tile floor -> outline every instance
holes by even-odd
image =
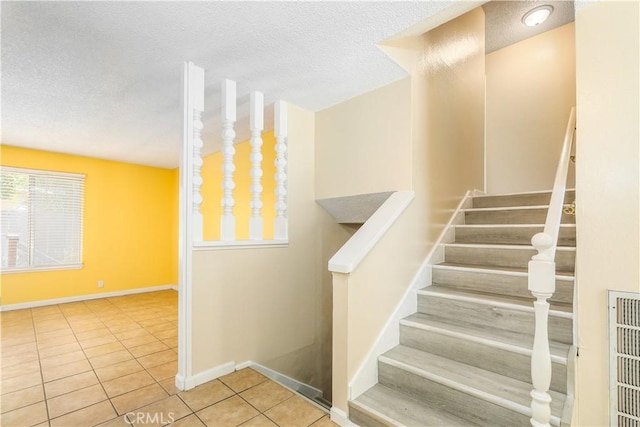
[[[177,367],[177,292],[169,290],[121,297],[101,299],[5,312],[1,313],[1,390],[0,405],[2,426],[118,426],[171,424],[177,426],[335,426],[323,411],[252,369],[244,369],[181,393],[173,387]]]

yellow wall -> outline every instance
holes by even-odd
[[[571,23],[491,53],[486,56],[486,146],[487,192],[492,194],[552,189],[553,182],[570,110],[575,104],[575,25]],[[571,171],[569,186],[573,186],[573,171]]]
[[[222,211],[221,203],[223,174],[222,169],[223,160],[221,151],[205,157],[201,173],[204,181],[201,190],[203,201],[201,208],[203,216],[204,240],[220,240],[220,218]],[[236,169],[234,175],[235,187],[234,194],[235,203],[234,212],[236,219],[236,240],[247,240],[249,236],[249,223],[251,215],[250,203],[251,199],[251,162],[250,158],[251,146],[249,140],[235,145],[236,153],[234,159]],[[263,204],[262,213],[264,223],[264,238],[272,240],[275,214],[275,138],[272,131],[262,134],[263,142],[262,152],[263,156],[262,167],[263,172],[262,181],[263,192],[262,197]]]
[[[83,245],[83,268],[76,270],[2,274],[2,305],[149,287],[177,283],[177,171],[20,148],[4,145],[0,148],[1,165],[8,166],[86,174]],[[97,280],[104,280],[104,288],[97,288]]]
[[[576,165],[577,281],[578,336],[579,356],[577,360],[577,396],[573,425],[586,426],[609,426],[609,387],[607,289],[640,292],[640,71],[640,3],[636,2],[599,2],[577,11],[576,18],[577,94],[577,161]]]

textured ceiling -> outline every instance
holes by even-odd
[[[520,0],[518,1],[493,1],[483,5],[486,25],[485,44],[486,54],[515,43],[574,21],[574,1],[568,1]],[[536,27],[529,27],[522,24],[521,20],[526,12],[540,5],[550,5],[554,8],[553,12],[546,21]]]
[[[238,141],[248,139],[249,91],[263,90],[267,106],[279,98],[315,112],[403,77],[407,74],[377,48],[376,44],[452,6],[452,1],[384,2],[159,2],[81,1],[12,2],[3,0],[0,4],[1,18],[2,143],[6,144],[162,167],[177,167],[181,134],[181,64],[189,59],[206,70],[206,92],[203,139],[205,155],[220,148],[219,86],[222,79],[230,78],[238,82]],[[536,2],[553,4],[556,10],[548,21],[531,31],[520,23],[521,15],[534,6],[531,0],[486,3],[488,52],[573,20],[573,2]],[[272,108],[267,108],[265,123],[272,123]]]
[[[1,1],[2,90],[2,143],[7,144],[163,167],[177,167],[181,132],[181,74],[183,61],[190,60],[206,69],[204,152],[209,153],[219,149],[220,80],[227,77],[238,81],[238,142],[247,138],[249,90],[262,90],[265,94],[265,104],[281,98],[310,110],[316,111],[406,76],[405,72],[377,48],[376,44],[450,6],[448,2],[57,2],[13,2]]]

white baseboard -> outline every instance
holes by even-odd
[[[189,390],[197,386],[231,373],[235,371],[235,363],[231,361],[207,370],[188,377],[185,377],[179,374],[176,375],[175,382],[176,387],[181,390]]]
[[[161,285],[150,287],[140,288],[118,291],[92,294],[44,300],[22,303],[3,305],[0,306],[0,311],[7,311],[45,306],[90,300],[134,294],[151,292],[171,289],[177,291],[178,291],[178,285]]]
[[[261,373],[267,377],[277,382],[298,393],[311,399],[323,397],[323,391],[294,379],[280,373],[272,369],[251,361],[246,361],[236,365],[236,370],[237,370],[249,367]]]
[[[358,426],[349,420],[347,414],[341,410],[335,407],[332,407],[330,413],[331,422],[332,421],[342,427],[356,427]]]
[[[349,400],[355,399],[378,382],[378,357],[399,344],[399,320],[417,312],[417,289],[431,285],[432,265],[444,261],[444,252],[442,244],[452,240],[453,236],[451,232],[453,225],[459,221],[459,216],[470,200],[472,193],[468,190],[459,203],[446,226],[442,231],[433,247],[429,252],[393,313],[383,327],[375,342],[349,384]]]

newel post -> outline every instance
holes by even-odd
[[[264,125],[264,97],[263,93],[255,91],[250,94],[250,125],[251,137],[250,142],[252,150],[251,155],[251,176],[252,180],[251,191],[252,197],[250,205],[252,214],[250,220],[250,240],[263,240],[263,220],[261,212],[262,206],[261,196],[263,189],[261,182],[263,172],[261,167],[261,163],[263,158],[261,150],[263,143],[261,135]]]
[[[276,140],[275,150],[276,152],[276,157],[275,161],[276,171],[275,175],[276,183],[275,193],[276,199],[275,207],[276,213],[274,228],[274,240],[288,240],[287,203],[287,134],[288,130],[287,105],[284,101],[277,101],[275,105],[275,124],[274,128]]]
[[[222,126],[223,180],[222,187],[223,187],[222,210],[220,233],[222,241],[231,241],[235,240],[235,232],[236,226],[233,211],[234,204],[233,191],[235,187],[233,176],[235,169],[234,161],[235,149],[233,144],[236,134],[234,130],[234,124],[236,120],[236,82],[227,79],[222,82]]]
[[[528,288],[536,299],[534,303],[535,321],[534,341],[531,365],[531,372],[533,385],[531,407],[532,413],[531,424],[535,427],[549,426],[551,415],[550,403],[552,399],[548,392],[551,381],[552,368],[548,335],[548,322],[549,304],[546,300],[551,297],[555,290],[555,267],[552,237],[548,234],[538,233],[532,239],[532,244],[538,252],[529,263],[529,269]]]

